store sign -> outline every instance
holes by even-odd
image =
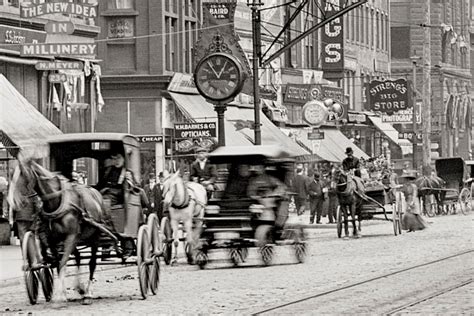
[[[65,2],[57,1],[53,1],[49,0],[44,3],[21,3],[20,8],[20,17],[25,18],[31,18],[40,16],[48,14],[68,14],[81,16],[87,18],[97,18],[97,4],[92,5],[90,4]]]
[[[349,111],[348,116],[348,123],[364,124],[367,122],[367,118],[365,114],[359,113],[350,113]]]
[[[412,141],[414,138],[414,133],[412,132],[402,132],[404,133],[399,133],[398,136],[399,139],[404,139]],[[417,140],[421,141],[422,139],[422,134],[420,133],[418,134],[417,135]]]
[[[171,92],[184,93],[190,93],[197,94],[198,92],[194,82],[194,78],[193,75],[189,74],[179,73],[175,73],[172,78],[168,86],[167,90]]]
[[[332,99],[339,102],[343,103],[343,93],[342,88],[329,86],[320,85],[312,84],[287,84],[284,98],[284,102],[301,104],[305,104],[309,101],[314,100],[319,100]]]
[[[45,25],[45,31],[49,34],[69,34],[69,35],[74,33],[75,27],[73,23],[68,21],[63,22],[53,21],[48,21]]]
[[[175,139],[202,138],[216,137],[216,122],[206,122],[204,123],[177,123],[174,125],[175,135]]]
[[[369,87],[366,91],[369,106],[371,110],[381,112],[390,115],[399,111],[408,109],[410,105],[409,98],[409,91],[407,81],[404,79],[400,79],[396,80],[389,80],[383,81],[374,80],[369,83]]]
[[[58,70],[82,70],[83,68],[83,63],[78,61],[73,62],[51,61],[43,61],[36,63],[35,67],[36,69],[41,71]]]
[[[325,137],[325,133],[322,131],[318,129],[313,129],[313,131],[308,133],[307,136],[308,139],[311,140],[323,140]]]
[[[66,82],[67,80],[67,75],[65,74],[53,73],[48,75],[48,81],[52,83],[59,83]]]
[[[216,19],[229,19],[229,11],[230,13],[229,3],[210,3],[209,6],[209,11],[212,16]]]
[[[136,136],[139,142],[142,143],[153,143],[162,142],[163,140],[163,136],[161,135],[138,135],[140,136]]]
[[[11,46],[7,45],[3,45],[3,48],[18,51],[21,44],[33,43],[37,42],[41,42],[45,41],[46,37],[46,33],[42,31],[39,31],[22,28],[13,27],[4,25],[0,25],[0,43],[5,44],[11,44]]]
[[[382,114],[381,117],[382,122],[386,123],[405,124],[413,123],[413,112],[412,108],[408,108],[410,109],[400,111],[391,115],[386,114]],[[420,124],[421,122],[421,115],[417,113],[417,123]]]
[[[324,26],[322,34],[321,43],[323,43],[322,52],[322,64],[323,76],[325,79],[332,80],[343,78],[344,70],[344,48],[343,25],[343,18],[337,18]],[[342,8],[344,4],[342,0],[322,0],[323,14],[326,18],[330,17],[337,13]]]
[[[25,44],[21,45],[21,50],[20,52],[21,56],[90,56],[94,55],[98,44],[92,43],[41,43],[37,44]]]

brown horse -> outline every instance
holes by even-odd
[[[442,203],[446,194],[446,190],[441,190],[446,187],[446,182],[441,178],[435,175],[431,175],[429,176],[422,176],[416,179],[415,183],[418,189],[418,197],[423,203],[424,212],[430,215],[434,215],[431,206],[431,195],[435,198],[437,205],[437,212],[441,214],[442,208]]]
[[[361,214],[361,209],[362,201],[361,194],[364,194],[365,189],[361,179],[357,177],[351,176],[341,170],[337,170],[333,175],[333,180],[336,186],[336,192],[338,197],[340,210],[344,218],[344,223],[345,239],[349,238],[348,219],[350,215],[353,226],[353,236],[359,238],[360,236],[356,223],[356,219],[359,223],[359,228],[360,230]]]
[[[101,231],[100,226],[91,224],[104,222],[103,205],[102,197],[97,190],[83,185],[74,185],[65,178],[47,170],[34,161],[30,159],[19,163],[16,180],[12,181],[12,187],[10,199],[14,207],[20,206],[25,197],[21,195],[20,186],[26,185],[30,191],[36,192],[42,201],[42,211],[38,214],[40,225],[38,231],[43,248],[49,247],[52,252],[57,265],[59,280],[53,293],[54,301],[66,301],[66,293],[64,283],[67,262],[71,254],[75,254],[76,263],[78,268],[80,263],[80,254],[76,247],[80,243],[91,247],[91,258],[89,264],[89,280],[85,290],[77,279],[77,289],[80,294],[84,294],[84,304],[90,304],[92,294],[91,287],[96,265],[97,241]],[[58,256],[59,245],[63,243],[62,256]]]

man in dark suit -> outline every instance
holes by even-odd
[[[320,179],[320,174],[317,172],[315,172],[313,177],[313,179],[309,185],[308,189],[310,198],[310,224],[313,224],[315,215],[316,215],[316,223],[321,225],[321,218],[324,199],[323,189],[323,185]]]
[[[309,181],[308,177],[304,174],[302,165],[297,165],[296,171],[296,175],[294,177],[292,185],[293,186],[293,190],[295,194],[294,199],[296,210],[298,216],[303,214],[305,210],[307,198],[308,198],[308,189]]]
[[[203,148],[198,148],[196,152],[196,161],[193,162],[191,166],[190,177],[193,181],[201,183],[206,189],[208,194],[208,199],[210,198],[214,189],[214,184],[216,180],[217,176],[217,172],[216,167],[208,162],[207,157],[207,150]]]
[[[160,183],[156,183],[156,177],[154,173],[151,173],[149,177],[149,183],[145,186],[145,190],[146,194],[147,195],[150,202],[151,209],[150,209],[149,213],[155,213],[158,217],[158,218],[160,222],[163,215],[162,206],[162,192]]]
[[[347,172],[354,170],[354,175],[358,177],[361,177],[360,168],[360,163],[359,159],[353,156],[353,150],[351,147],[347,147],[345,152],[347,156],[342,162],[343,170]]]

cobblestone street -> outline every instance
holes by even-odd
[[[218,261],[210,264],[206,270],[199,270],[195,267],[186,265],[183,258],[177,268],[162,265],[161,280],[158,296],[149,296],[147,300],[140,300],[136,267],[127,267],[97,272],[93,304],[88,306],[81,305],[77,295],[70,288],[67,296],[73,300],[64,305],[41,301],[35,306],[29,306],[23,283],[5,287],[0,290],[0,312],[46,314],[85,313],[104,314],[117,313],[210,314],[252,314],[338,288],[472,249],[473,215],[465,216],[459,215],[427,219],[432,223],[427,230],[394,237],[390,221],[374,225],[363,225],[363,238],[346,241],[336,238],[335,230],[308,229],[310,246],[309,255],[305,264],[296,264],[290,247],[278,247],[276,262],[272,267],[261,267],[257,251],[251,250],[249,260],[241,268],[233,268],[228,262]],[[383,313],[436,291],[473,277],[473,253],[467,254],[428,266],[421,267],[323,297],[307,300],[273,311],[268,314],[295,314]],[[448,309],[451,314],[472,313],[473,309],[471,284],[410,307],[400,313],[443,313]],[[72,283],[72,278],[68,278],[69,288]]]

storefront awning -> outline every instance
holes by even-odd
[[[254,144],[254,132],[253,128],[254,120],[254,110],[250,105],[233,104],[226,106],[225,119],[226,145],[238,146]],[[169,92],[169,93],[181,111],[190,119],[197,122],[212,121],[217,121],[217,115],[212,104],[208,103],[201,95]],[[284,147],[295,156],[305,155],[309,153],[294,142],[274,125],[261,111],[260,113],[261,127],[262,145],[277,144]]]
[[[405,139],[399,139],[398,132],[391,124],[382,122],[382,120],[380,117],[369,115],[368,117],[375,127],[388,137],[391,141],[400,146],[403,155],[413,154],[413,148],[411,142]]]
[[[296,140],[301,142],[306,147],[311,149],[315,155],[319,156],[321,161],[340,162],[346,157],[345,150],[347,147],[351,147],[354,151],[354,156],[357,157],[366,159],[370,157],[352,142],[341,132],[337,128],[323,127],[319,130],[324,133],[324,139],[318,140],[312,140],[308,139],[308,134],[313,130],[310,128],[292,128],[288,130],[295,136]]]
[[[46,118],[18,92],[14,87],[4,76],[0,74],[0,141],[7,146],[17,146],[21,148],[28,146],[44,144],[45,139],[49,136],[63,133],[57,127]]]

